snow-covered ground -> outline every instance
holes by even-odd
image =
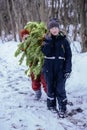
[[[34,98],[34,93],[32,89],[31,88],[31,80],[24,73],[25,69],[25,65],[19,66],[18,63],[18,58],[14,58],[14,53],[17,47],[18,42],[10,41],[12,42],[1,43],[0,41],[0,130],[51,130],[87,130],[87,53],[82,53],[81,55],[80,51],[81,47],[78,51],[76,48],[73,43],[72,48],[73,54],[72,61],[72,65],[73,63],[71,77],[67,80],[66,84],[66,88],[68,100],[68,104],[67,106],[68,112],[71,112],[75,114],[73,115],[63,119],[58,118],[57,115],[54,114],[47,110],[46,103],[46,95],[42,89],[42,96],[40,100],[41,101],[35,101]],[[78,42],[77,45],[78,46]]]

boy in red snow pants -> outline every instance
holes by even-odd
[[[33,91],[34,89],[35,95],[35,100],[39,100],[40,99],[42,94],[41,91],[41,84],[45,92],[47,92],[46,83],[44,77],[45,76],[41,73],[36,79],[34,79],[34,75],[32,72],[31,76],[32,86]],[[29,34],[29,31],[24,29],[20,31],[20,36],[23,42],[28,36]]]

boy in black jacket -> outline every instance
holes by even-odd
[[[67,98],[65,88],[65,83],[66,79],[70,76],[72,64],[71,63],[71,58],[72,56],[70,46],[68,41],[65,35],[62,34],[59,29],[59,25],[56,19],[51,19],[48,24],[48,26],[49,34],[47,34],[43,43],[42,48],[42,52],[43,52],[45,56],[43,68],[43,71],[47,85],[47,106],[49,110],[55,111],[57,107],[57,102],[58,100],[59,110],[59,116],[63,118],[66,112]]]

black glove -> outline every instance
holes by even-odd
[[[65,73],[64,75],[65,79],[69,78],[70,77],[70,73]]]

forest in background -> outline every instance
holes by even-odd
[[[15,34],[19,34],[20,30],[25,26],[27,22],[32,21],[36,21],[40,22],[42,21],[46,23],[46,25],[50,17],[57,17],[59,21],[60,25],[62,25],[62,29],[69,33],[70,25],[74,26],[73,27],[73,40],[77,40],[76,39],[78,35],[81,36],[81,43],[83,50],[83,51],[87,51],[87,0],[0,0],[0,36],[2,36],[4,31],[5,35],[5,36],[11,33],[12,33],[13,36],[15,41],[17,41],[17,35]]]

